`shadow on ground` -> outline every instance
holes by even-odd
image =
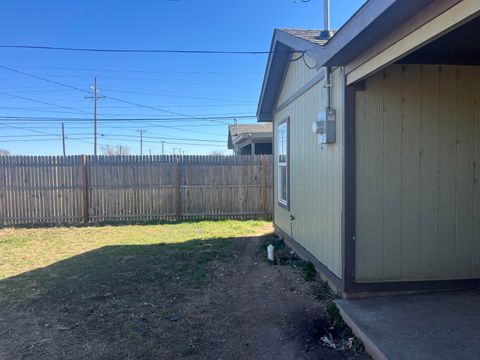
[[[158,359],[186,358],[205,359],[215,358],[232,359],[311,359],[319,357],[337,359],[354,357],[317,346],[323,323],[321,316],[323,306],[314,299],[300,272],[290,267],[271,266],[265,263],[258,254],[259,238],[235,238],[230,239],[192,240],[183,243],[136,246],[109,246],[82,254],[40,269],[9,278],[0,282],[0,359],[86,359]]]
[[[43,268],[12,277],[0,282],[0,358],[39,357],[49,358],[92,357],[97,358],[130,356],[135,357],[168,354],[169,349],[176,348],[174,343],[184,331],[177,326],[177,311],[189,296],[196,295],[226,263],[230,262],[238,242],[233,239],[217,239],[213,240],[193,240],[183,243],[140,246],[112,246],[100,248],[68,259]]]

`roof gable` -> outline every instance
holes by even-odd
[[[316,60],[316,67],[331,66],[340,66],[346,64],[415,14],[436,0],[369,0],[340,28],[328,42],[323,41],[317,38],[321,30],[276,29],[273,36],[272,43],[257,111],[257,118],[259,122],[265,122],[272,121],[274,110],[292,52],[305,52]]]

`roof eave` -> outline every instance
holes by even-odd
[[[271,87],[279,86],[282,81],[284,72],[289,62],[292,51],[308,53],[312,57],[317,58],[323,49],[323,46],[308,41],[282,31],[276,28],[273,37],[268,60],[261,91],[259,103],[257,110],[257,120],[260,122],[270,122],[273,120],[273,108],[276,101],[276,96],[271,96],[267,90]],[[269,111],[265,111],[265,105],[272,109]],[[271,74],[275,74],[272,78]]]
[[[257,121],[262,122],[272,121],[276,97],[280,86],[279,78],[283,76],[288,61],[282,59],[281,66],[274,66],[279,55],[273,50],[282,45],[293,51],[304,51],[317,60],[317,68],[324,66],[340,66],[345,65],[352,60],[362,52],[416,13],[436,0],[369,0],[339,29],[326,45],[316,44],[276,29],[272,39],[271,52],[268,60],[257,112]]]

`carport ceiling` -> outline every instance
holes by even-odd
[[[480,43],[479,39],[480,31],[480,16],[474,19],[425,46],[398,61],[399,64],[447,64],[470,65],[480,65]]]

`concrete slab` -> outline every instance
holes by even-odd
[[[345,321],[359,338],[363,341],[369,353],[376,359],[387,359],[404,360],[420,359],[424,360],[437,359],[480,359],[480,290],[461,291],[382,297],[358,299],[343,299],[335,301]]]

